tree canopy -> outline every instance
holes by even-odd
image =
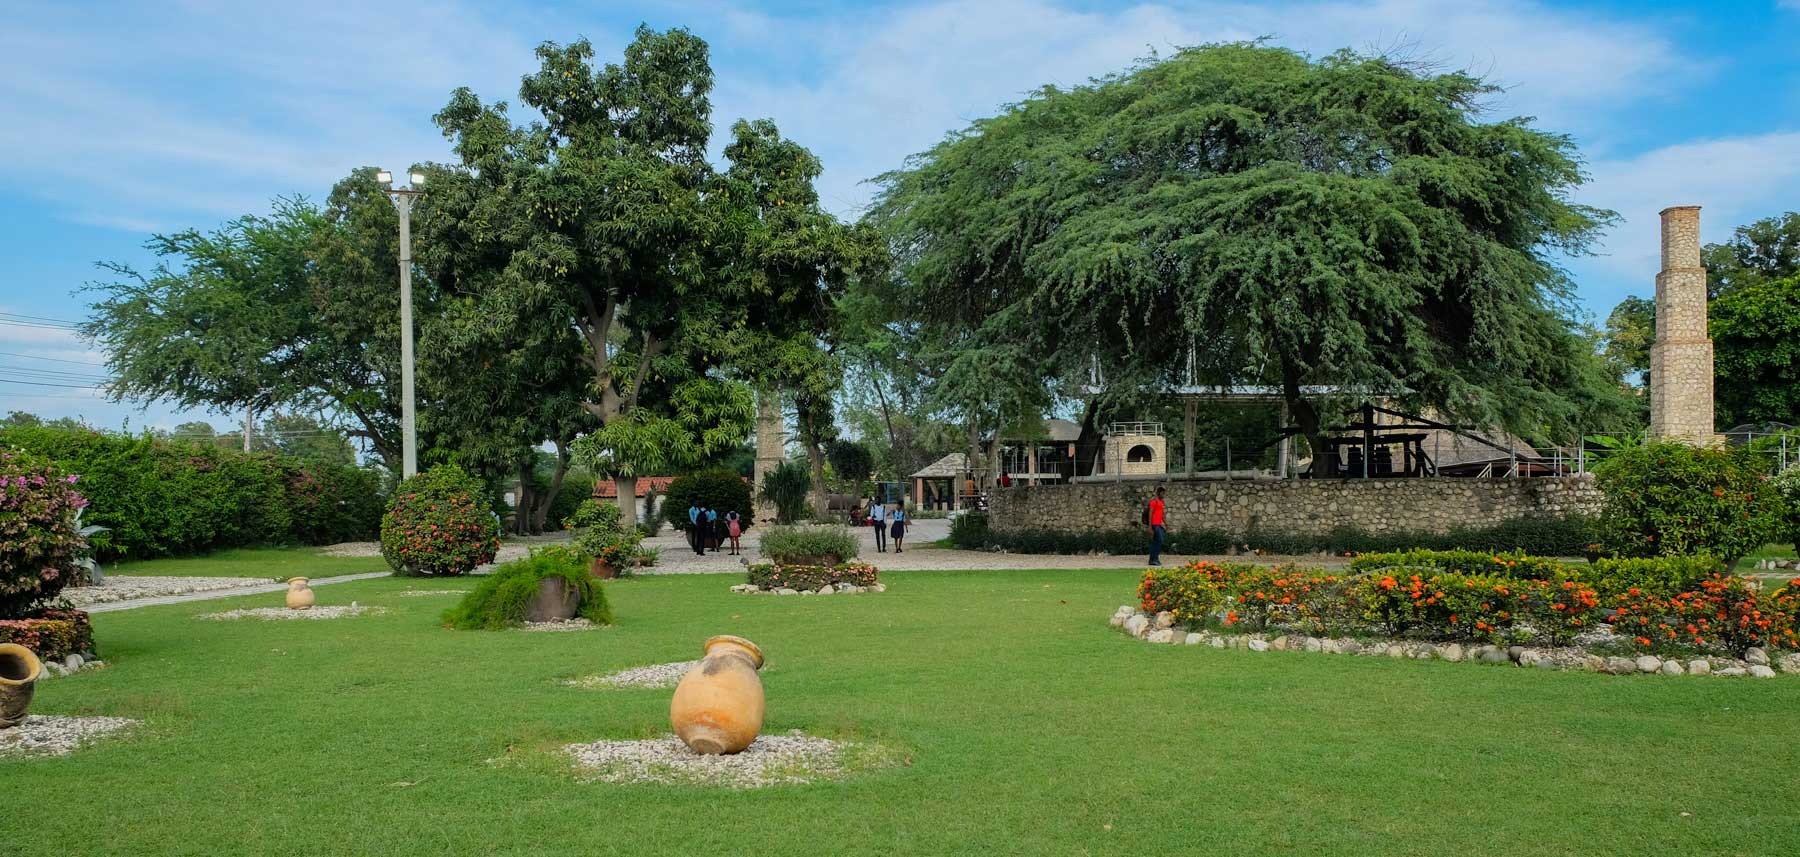
[[[1570,320],[1571,286],[1558,257],[1582,253],[1614,214],[1569,201],[1584,178],[1573,142],[1518,119],[1481,122],[1480,102],[1496,88],[1465,72],[1433,73],[1383,57],[1340,52],[1318,60],[1256,43],[1195,47],[1071,89],[1049,87],[976,123],[882,177],[870,222],[881,229],[897,259],[890,300],[937,351],[947,395],[1003,412],[1038,407],[1043,389],[1079,398],[1097,378],[1100,399],[1160,391],[1181,380],[1191,349],[1204,381],[1279,384],[1307,436],[1320,434],[1326,403],[1306,388],[1323,384],[1347,398],[1383,396],[1484,425],[1537,429],[1607,405],[1617,396],[1590,344]]]
[[[1800,275],[1742,285],[1710,303],[1711,332],[1715,345],[1715,375],[1721,382],[1714,385],[1719,427],[1751,423],[1779,422],[1791,425],[1800,424]]]
[[[1717,297],[1727,295],[1741,288],[1800,274],[1800,213],[1788,212],[1737,227],[1728,241],[1703,247],[1703,264],[1707,272],[1710,296]]]

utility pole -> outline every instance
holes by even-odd
[[[377,173],[377,179],[394,199],[399,219],[399,257],[402,393],[403,478],[409,478],[417,473],[417,455],[414,377],[414,337],[412,315],[410,212],[414,198],[423,194],[424,175],[416,170],[410,173],[411,187],[392,187],[392,174],[383,169]]]

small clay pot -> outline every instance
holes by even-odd
[[[310,609],[316,602],[316,597],[309,585],[309,577],[294,577],[288,581],[289,589],[286,595],[286,606],[290,609],[297,610]]]
[[[613,565],[598,558],[593,558],[590,562],[590,572],[591,576],[602,579],[612,579],[616,577],[618,573],[618,569]]]
[[[34,693],[35,685],[42,672],[42,663],[30,649],[14,643],[0,643],[0,730],[15,727],[22,723]]]
[[[686,674],[676,688],[671,705],[671,723],[676,733],[689,748],[703,755],[734,754],[747,748],[759,734],[765,711],[765,698],[758,671],[765,661],[760,650],[752,641],[734,636],[724,635],[710,638],[705,642],[705,656],[701,663]]]
[[[538,590],[525,605],[525,621],[535,623],[555,621],[566,621],[574,616],[579,608],[580,593],[561,576],[549,576],[540,580]]]

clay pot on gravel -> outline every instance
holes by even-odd
[[[569,620],[576,615],[580,602],[580,593],[562,577],[552,575],[540,580],[538,590],[525,605],[525,621],[535,623]]]
[[[295,577],[288,581],[289,589],[286,595],[286,605],[288,609],[299,610],[311,608],[316,602],[316,597],[309,585],[309,577]]]
[[[765,698],[758,671],[765,661],[757,644],[741,637],[722,635],[709,638],[704,645],[705,656],[701,663],[686,674],[676,688],[671,705],[671,723],[676,733],[689,748],[703,755],[733,754],[746,749],[759,735],[765,711]]]
[[[42,672],[42,665],[35,653],[21,645],[10,643],[0,643],[0,730],[15,727],[22,723],[34,693],[35,685]],[[758,713],[760,722],[760,695]]]
[[[618,569],[613,565],[597,557],[590,560],[590,573],[593,577],[601,579],[613,579],[617,577]]]

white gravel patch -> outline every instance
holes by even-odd
[[[534,622],[526,622],[519,629],[530,632],[568,632],[593,630],[600,626],[594,625],[590,620],[580,617],[576,617],[565,621]]]
[[[285,608],[252,608],[238,609],[200,615],[196,618],[210,620],[228,620],[251,619],[269,621],[296,620],[320,620],[346,618],[368,615],[378,615],[388,612],[386,608],[354,605],[318,606],[301,610],[292,610]]]
[[[78,608],[99,604],[125,601],[145,598],[175,596],[208,591],[265,585],[275,582],[270,578],[217,577],[178,577],[107,575],[101,585],[67,588],[61,593],[74,606]]]
[[[435,590],[407,590],[396,593],[399,597],[419,597],[453,595],[466,595],[469,590],[459,589],[437,589]]]
[[[629,669],[603,676],[589,676],[564,681],[565,685],[590,689],[611,688],[674,688],[688,671],[699,665],[702,661],[695,660],[651,665]]]
[[[718,786],[741,790],[780,784],[803,784],[840,778],[848,773],[846,754],[864,745],[808,736],[797,731],[784,735],[762,735],[739,754],[710,756],[694,753],[673,734],[646,740],[599,741],[587,744],[573,744],[566,747],[584,780],[624,784],[647,783]]]
[[[28,715],[20,726],[8,729],[0,729],[0,757],[17,756],[55,756],[66,755],[88,742],[137,725],[140,721],[126,718],[95,716]]]

